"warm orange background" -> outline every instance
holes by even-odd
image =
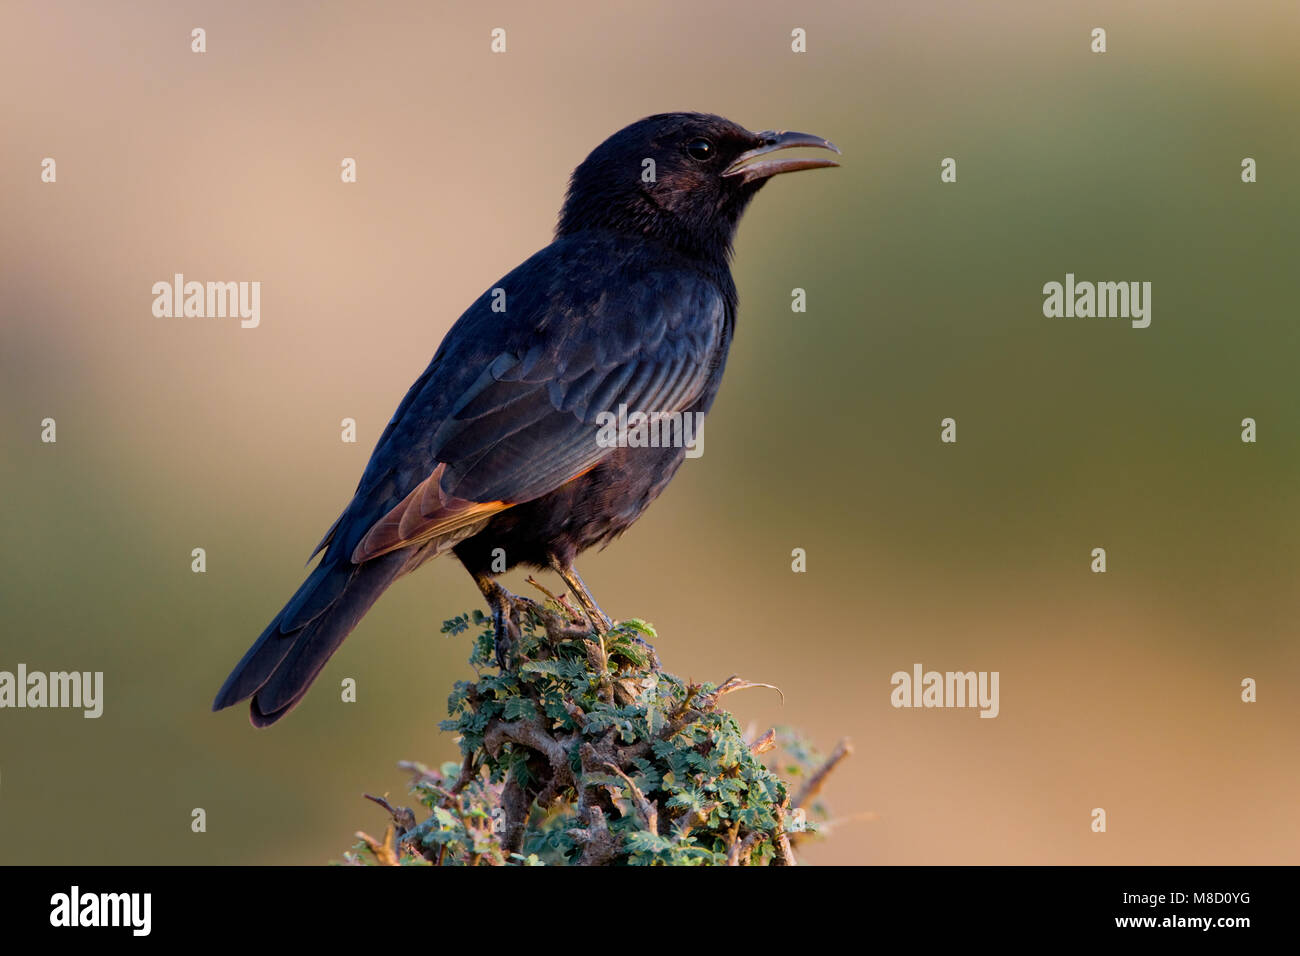
[[[445,760],[455,748],[435,727],[469,648],[438,635],[439,622],[479,602],[469,577],[447,560],[399,583],[365,620],[298,711],[268,733],[206,708],[228,670],[302,579],[302,561],[349,497],[375,438],[461,308],[548,238],[570,169],[604,136],[647,113],[688,108],[829,136],[844,149],[844,169],[781,178],[762,193],[741,228],[735,271],[743,306],[727,381],[706,429],[706,449],[622,542],[578,565],[608,611],[652,620],[669,670],[705,680],[740,674],[782,686],[730,698],[743,722],[795,725],[828,749],[844,734],[857,748],[825,793],[842,826],[804,855],[818,863],[1298,863],[1300,419],[1295,298],[1300,140],[1295,119],[1300,8],[1293,3],[726,3],[437,5],[418,3],[6,3],[0,33],[0,482],[0,668],[104,670],[105,715],[0,710],[0,862],[326,862],[384,819],[361,792],[406,793],[398,759]],[[912,667],[1001,671],[1001,716],[891,709],[889,674]],[[1153,281],[1153,325],[1043,318],[1040,286],[1069,272],[1091,279]],[[262,323],[152,317],[150,286],[178,271],[193,279],[262,281]],[[938,443],[942,417],[958,419],[959,444]],[[1089,53],[1092,27],[1108,29],[1110,53]],[[1089,551],[1108,548],[1110,572],[1090,574]],[[359,444],[339,442],[340,418],[359,421]],[[1259,160],[1259,183],[1239,182],[1241,157]],[[1259,420],[1259,444],[1239,442],[1241,418]],[[1241,677],[1259,680],[1259,703],[1239,702]],[[342,157],[358,159],[359,183],[338,182]],[[487,52],[494,26],[508,29],[508,54]],[[58,419],[58,445],[38,442],[43,417]],[[939,160],[957,158],[958,183],[940,185]],[[359,703],[338,702],[339,681],[358,679]],[[809,573],[790,573],[791,548],[808,549]],[[808,30],[808,54],[788,51],[793,26]],[[1089,811],[1106,807],[1110,832],[1091,833]],[[191,548],[207,548],[208,573],[190,573]],[[58,184],[38,180],[44,156],[58,160]],[[207,28],[207,54],[190,53],[192,27]],[[191,808],[207,809],[208,833],[190,833]],[[790,313],[793,287],[808,289],[808,313]]]

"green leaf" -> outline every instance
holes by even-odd
[[[634,831],[626,837],[625,845],[628,850],[634,853],[649,853],[654,854],[666,851],[672,846],[669,840],[648,830],[643,829]]]
[[[505,701],[502,711],[503,718],[507,720],[530,719],[537,717],[537,711],[533,702],[525,698],[513,698]]]

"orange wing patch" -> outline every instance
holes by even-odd
[[[415,487],[406,498],[372,526],[354,549],[351,560],[357,564],[402,548],[423,543],[458,530],[520,503],[503,501],[477,502],[445,495],[439,485],[446,466],[441,462],[428,478]],[[561,486],[586,474],[596,468],[598,461],[562,482]]]
[[[514,502],[476,502],[445,495],[439,486],[446,465],[440,463],[428,478],[415,487],[407,497],[370,528],[354,550],[351,560],[357,564],[402,548],[422,543],[449,533],[513,506]]]

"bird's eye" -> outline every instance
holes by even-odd
[[[688,143],[686,149],[689,155],[694,159],[698,161],[703,162],[710,160],[713,156],[714,152],[714,145],[709,141],[702,138],[697,138]]]

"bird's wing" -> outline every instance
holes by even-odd
[[[403,493],[378,510],[372,503],[366,510],[377,517],[346,541],[353,564],[450,534],[514,505],[538,498],[590,470],[614,450],[598,442],[598,415],[603,412],[681,412],[697,401],[719,369],[730,328],[726,298],[713,282],[696,273],[669,269],[598,289],[551,285],[536,303],[525,300],[512,308],[540,307],[525,334],[515,336],[514,346],[480,361],[481,371],[470,380],[461,364],[454,375],[440,372],[456,359],[451,353],[431,366],[414,399],[410,394],[388,430],[396,436],[409,431],[407,419],[425,426],[417,441],[427,455],[422,475],[397,485],[388,467],[388,485]],[[445,380],[458,378],[461,386],[448,397]],[[434,404],[441,405],[441,414],[428,413]],[[370,472],[386,441],[380,441]]]

